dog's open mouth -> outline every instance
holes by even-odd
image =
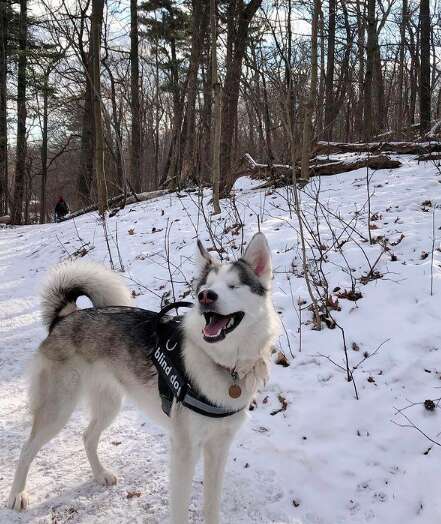
[[[202,331],[204,340],[208,342],[217,342],[224,339],[226,335],[234,330],[241,322],[244,316],[244,312],[238,312],[227,315],[223,315],[213,312],[204,312],[203,314],[205,318],[206,324]]]

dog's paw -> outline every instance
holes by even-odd
[[[26,492],[23,491],[19,493],[11,493],[9,497],[8,503],[7,505],[9,509],[12,509],[18,511],[23,511],[27,509],[29,501],[28,497],[26,493]]]
[[[106,486],[111,486],[117,484],[117,478],[111,471],[107,470],[104,470],[94,476],[97,482],[101,485]]]

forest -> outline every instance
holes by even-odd
[[[315,156],[330,152],[329,143],[341,143],[340,150],[371,150],[375,167],[375,154],[382,150],[407,152],[411,149],[430,155],[441,146],[423,147],[425,142],[439,139],[441,112],[441,13],[439,1],[387,0],[248,0],[155,0],[126,2],[119,0],[0,0],[0,215],[4,223],[23,224],[51,221],[58,195],[65,197],[71,211],[98,206],[101,213],[135,195],[160,189],[173,190],[206,186],[213,187],[213,211],[219,212],[219,198],[228,197],[235,180],[246,171],[281,184],[307,180],[316,173],[320,162]]]

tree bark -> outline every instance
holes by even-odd
[[[408,5],[408,0],[402,0],[402,12],[400,28],[400,40],[399,61],[398,84],[398,111],[396,123],[396,131],[401,134],[404,126],[404,76],[405,46]]]
[[[376,25],[375,16],[376,0],[368,0],[368,9],[367,52],[366,72],[364,90],[364,136],[366,141],[372,137],[374,133],[374,129],[372,105],[372,93],[375,57]]]
[[[336,0],[329,0],[328,28],[327,51],[326,81],[325,92],[326,101],[325,112],[325,135],[330,141],[332,138],[332,130],[334,118],[334,78],[335,56],[335,41],[336,19]]]
[[[93,99],[95,126],[95,170],[98,200],[98,210],[100,215],[104,216],[107,209],[107,191],[104,164],[104,138],[102,121],[101,100],[100,56],[102,27],[104,4],[104,0],[93,0],[92,5],[90,46],[92,67],[92,77]]]
[[[250,22],[263,0],[250,0],[249,4],[244,4],[243,0],[234,0],[229,3],[227,15],[227,37],[226,70],[223,92],[222,103],[221,157],[221,164],[220,169],[222,177],[221,183],[223,196],[229,194],[232,186],[232,175],[231,171],[233,159],[233,139],[237,113],[242,65],[247,45],[247,40]]]
[[[430,79],[430,0],[420,0],[420,11],[419,15],[420,19],[420,62],[421,66],[420,81],[420,131],[422,135],[429,130],[431,119],[431,102]]]
[[[365,80],[365,48],[366,26],[365,20],[366,18],[366,7],[365,3],[361,4],[361,0],[357,0],[356,6],[357,29],[358,39],[357,43],[358,51],[358,94],[357,109],[355,113],[355,123],[357,138],[360,139],[365,136],[364,119],[364,112]]]
[[[80,171],[78,181],[78,188],[81,202],[88,205],[92,199],[92,190],[94,177],[95,159],[95,126],[92,78],[91,54],[89,49],[83,65],[85,69],[85,78],[86,88],[84,98],[84,107],[82,120],[81,141],[80,166]]]
[[[190,61],[187,79],[187,91],[186,114],[184,119],[185,127],[182,141],[184,145],[183,149],[182,168],[180,177],[181,183],[188,179],[192,178],[196,181],[195,170],[195,140],[196,136],[195,129],[197,82],[198,73],[201,60],[202,50],[202,44],[207,27],[207,8],[205,0],[192,0],[192,32]]]
[[[7,129],[7,61],[8,7],[7,0],[0,0],[0,215],[4,215],[8,213],[9,202],[8,179],[8,152]]]
[[[318,18],[321,5],[320,0],[314,0],[314,6],[312,22],[311,47],[311,72],[310,89],[304,110],[304,121],[302,147],[301,172],[301,177],[304,181],[309,179],[309,161],[310,157],[313,132],[313,126],[312,119],[316,98],[318,73],[317,60],[317,53],[318,22]]]
[[[48,167],[47,165],[48,151],[48,92],[49,88],[48,84],[49,76],[49,70],[44,72],[43,89],[43,111],[42,134],[41,157],[41,163],[42,167],[41,176],[40,209],[40,225],[46,222],[47,215],[46,202],[46,191]]]
[[[140,157],[141,153],[140,146],[140,137],[141,131],[140,127],[139,76],[139,44],[138,21],[138,11],[137,0],[130,0],[131,25],[130,40],[131,89],[131,154],[130,158],[131,174],[131,178],[133,182],[134,190],[141,193],[142,187],[142,179],[140,167]]]
[[[17,132],[16,161],[13,204],[11,218],[13,224],[22,224],[23,220],[23,214],[22,212],[25,180],[26,174],[26,155],[27,151],[26,132],[26,120],[27,116],[26,97],[26,90],[27,84],[26,79],[27,57],[27,0],[20,0],[19,35],[19,47],[17,89]]]
[[[213,213],[218,215],[221,211],[219,200],[220,174],[220,153],[221,141],[222,99],[221,86],[218,78],[217,61],[217,27],[216,4],[216,0],[210,0],[210,19],[211,41],[211,73],[214,108],[212,114],[211,139],[211,146],[212,156],[211,160],[213,195]]]

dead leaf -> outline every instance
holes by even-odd
[[[275,359],[275,363],[276,365],[280,365],[284,367],[289,367],[290,365],[286,357],[283,352],[279,351],[278,351]]]
[[[137,491],[130,491],[128,492],[127,493],[127,499],[138,498],[141,496],[141,492]]]

